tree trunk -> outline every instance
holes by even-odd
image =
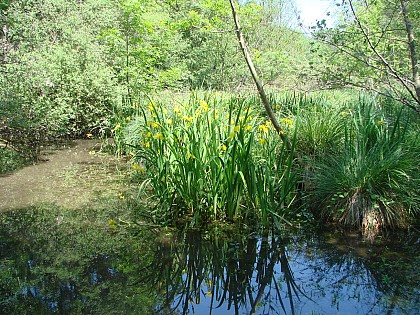
[[[240,46],[249,69],[256,86],[261,99],[264,105],[267,114],[275,129],[290,152],[290,144],[287,139],[280,125],[277,120],[275,115],[270,105],[262,84],[259,78],[251,57],[246,45],[241,29],[235,7],[233,1],[235,0],[230,0],[231,9],[236,29],[236,33],[239,41]]]
[[[414,87],[417,99],[417,105],[420,106],[420,79],[418,57],[415,39],[413,26],[409,18],[406,5],[406,0],[400,0],[402,12],[406,29],[410,54]]]

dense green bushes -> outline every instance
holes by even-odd
[[[188,1],[166,2],[150,0],[122,1],[81,1],[36,0],[32,1],[9,1],[1,6],[0,23],[2,27],[0,34],[1,55],[0,62],[0,115],[1,127],[7,127],[14,137],[2,132],[0,136],[3,140],[12,141],[15,147],[22,146],[22,151],[31,151],[30,145],[25,148],[23,144],[36,144],[47,139],[84,136],[88,134],[110,136],[115,122],[114,113],[129,112],[134,100],[161,89],[186,90],[190,88],[207,87],[226,89],[245,85],[250,82],[236,40],[234,32],[229,30],[231,15],[228,2],[223,0],[213,1],[202,0],[192,3]],[[305,65],[304,51],[308,49],[308,41],[303,35],[297,40],[289,41],[293,34],[275,16],[284,14],[281,10],[269,11],[254,3],[245,3],[240,9],[250,46],[255,53],[257,65],[269,66],[262,78],[274,83],[278,78],[289,77],[284,81],[297,83],[296,69]],[[285,67],[280,71],[276,62],[293,51],[302,58],[294,63],[294,68]],[[289,43],[286,47],[275,45],[270,40],[274,35],[279,44],[283,40]]]
[[[13,171],[14,170],[20,168],[26,164],[28,162],[21,156],[23,155],[18,154],[15,150],[7,148],[0,148],[0,174],[2,174]]]
[[[113,107],[118,106],[121,98],[120,88],[117,86],[112,69],[105,63],[104,50],[99,43],[98,36],[101,29],[109,27],[113,16],[117,13],[117,8],[104,2],[100,3],[93,1],[82,2],[74,1],[67,2],[49,0],[45,1],[15,1],[2,11],[1,20],[4,26],[1,41],[3,48],[3,56],[0,66],[1,75],[0,80],[0,141],[7,142],[21,157],[37,159],[41,144],[55,139],[84,136],[88,133],[95,133],[109,125]],[[109,15],[107,20],[90,19],[95,10],[102,17]]]

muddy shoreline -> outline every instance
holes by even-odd
[[[68,208],[80,208],[103,196],[118,196],[128,188],[124,180],[128,171],[126,163],[108,154],[99,152],[100,144],[94,140],[78,140],[70,141],[57,149],[46,149],[42,151],[40,161],[33,165],[28,166],[12,173],[0,176],[0,212],[29,207],[46,203]]]

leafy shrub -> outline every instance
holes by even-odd
[[[26,159],[21,155],[19,153],[12,149],[6,148],[0,148],[0,174],[4,174],[5,173],[10,172],[23,166],[27,163],[27,159]]]
[[[29,130],[44,131],[43,137],[80,136],[99,126],[105,126],[111,113],[111,109],[119,100],[121,92],[117,86],[112,68],[107,64],[104,49],[100,44],[97,33],[109,23],[116,12],[115,6],[110,3],[79,2],[75,1],[60,2],[49,0],[47,1],[15,1],[8,7],[5,28],[8,42],[6,47],[12,47],[7,55],[7,61],[1,64],[4,75],[0,80],[0,92],[6,101],[6,107],[13,105],[6,118],[13,119],[13,112],[18,113],[14,108],[21,108],[28,114]],[[98,10],[103,17],[108,16],[106,20],[92,18],[91,13]]]
[[[42,139],[45,138],[46,131],[38,123],[37,118],[27,105],[22,98],[17,96],[6,93],[0,90],[0,144],[4,149],[2,154],[5,160],[6,156],[12,160],[3,162],[3,166],[5,167],[3,171],[16,169],[20,165],[22,165],[28,161],[37,159]],[[14,166],[10,168],[5,165]]]

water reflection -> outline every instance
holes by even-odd
[[[149,314],[154,308],[154,299],[148,295],[128,287],[126,283],[134,281],[135,274],[125,273],[124,266],[142,267],[136,261],[132,260],[133,254],[132,242],[124,235],[111,233],[101,225],[83,224],[88,216],[92,220],[103,215],[103,211],[90,210],[66,213],[61,208],[53,208],[46,210],[31,208],[19,211],[0,214],[0,314],[134,314],[138,313]],[[134,301],[127,301],[128,296],[136,297]],[[64,216],[58,224],[56,217]]]
[[[103,218],[103,211],[74,212],[63,214],[61,209],[45,211],[30,209],[20,212],[0,214],[0,314],[11,314],[249,314],[417,314],[420,307],[419,242],[376,245],[361,243],[357,236],[340,239],[335,235],[290,232],[282,235],[239,235],[239,231],[221,234],[184,233],[178,236],[140,232],[135,235],[126,230],[106,229],[108,218]],[[88,216],[91,220],[104,220],[105,224],[85,225]],[[58,224],[57,216],[64,216]]]
[[[182,243],[175,242],[162,244],[156,252],[155,258],[151,264],[150,272],[145,279],[149,279],[165,296],[165,301],[161,308],[173,308],[184,314],[195,311],[199,314],[204,305],[210,314],[216,309],[223,307],[236,314],[243,313],[254,314],[257,309],[276,306],[280,307],[285,313],[294,314],[293,300],[302,293],[294,281],[285,250],[285,240],[273,236],[261,238],[253,237],[236,241],[211,238],[205,239],[196,234],[188,234]],[[280,272],[281,273],[281,284],[279,276]],[[285,285],[286,289],[279,287]]]
[[[355,256],[349,248],[344,254],[336,247],[318,238],[309,239],[290,238],[272,235],[263,237],[254,236],[233,241],[209,236],[205,237],[195,234],[188,234],[180,241],[165,242],[156,247],[154,257],[143,280],[156,287],[165,298],[157,311],[172,309],[178,314],[351,314],[416,314],[419,306],[418,287],[419,274],[415,266],[407,265],[406,278],[398,279],[397,275],[387,279],[383,272],[391,267],[385,263],[380,267],[372,260]],[[394,289],[388,290],[390,282],[384,286],[384,281],[391,282]],[[411,275],[415,279],[407,282]]]

